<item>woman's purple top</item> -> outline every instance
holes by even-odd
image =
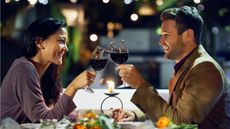
[[[0,91],[0,96],[1,104],[0,111],[1,120],[7,117],[11,117],[19,123],[33,122],[37,122],[41,119],[57,119],[59,120],[73,111],[76,107],[71,98],[67,95],[63,94],[55,105],[51,108],[47,107],[44,100],[41,89],[40,84],[40,79],[37,71],[34,65],[24,57],[15,60],[12,65],[4,79]]]

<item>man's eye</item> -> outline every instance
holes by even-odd
[[[160,36],[165,38],[169,36],[168,34],[163,34]]]
[[[165,34],[164,37],[168,37],[169,35],[170,34]]]

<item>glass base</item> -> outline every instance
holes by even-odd
[[[116,89],[133,89],[133,88],[127,85],[119,85],[121,86],[117,86]]]
[[[90,93],[94,93],[94,92],[90,87],[86,86],[85,88],[84,86],[85,91]]]

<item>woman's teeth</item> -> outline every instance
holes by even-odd
[[[57,55],[61,57],[63,56],[63,53],[59,52]]]

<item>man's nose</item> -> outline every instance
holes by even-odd
[[[163,45],[164,44],[164,40],[163,37],[161,37],[159,43],[159,45]]]

